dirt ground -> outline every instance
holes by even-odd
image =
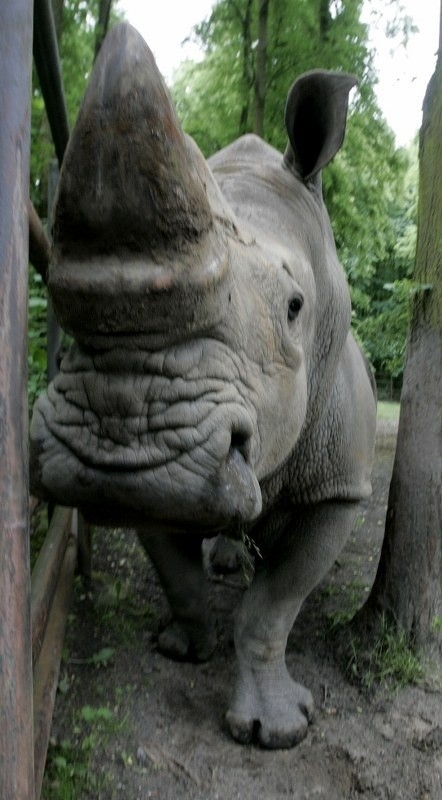
[[[382,538],[395,441],[394,424],[385,422],[378,435],[373,497],[362,509],[357,528],[332,572],[307,600],[288,642],[287,665],[294,676],[312,690],[317,712],[306,739],[293,750],[268,751],[232,742],[224,722],[235,672],[232,632],[233,616],[244,587],[239,577],[212,581],[212,604],[219,621],[219,645],[210,663],[199,665],[171,662],[157,652],[154,637],[167,610],[157,579],[131,532],[97,530],[94,541],[94,568],[97,572],[93,600],[78,583],[69,623],[65,659],[62,668],[51,742],[46,797],[65,798],[52,776],[63,752],[62,764],[73,758],[72,783],[84,787],[68,797],[110,800],[144,800],[148,798],[167,800],[265,799],[390,800],[442,800],[442,702],[437,686],[426,682],[393,691],[378,686],[367,691],[350,682],[335,655],[330,629],[342,614],[347,614],[363,601],[374,578]],[[75,748],[88,756],[85,779],[75,761]]]

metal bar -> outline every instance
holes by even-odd
[[[98,20],[96,28],[96,36],[94,57],[94,61],[96,60],[102,44],[107,32],[109,23],[112,0],[100,0],[99,5],[99,9]]]
[[[29,556],[28,421],[27,396],[27,295],[30,110],[32,38],[32,0],[2,0],[0,31],[0,341],[0,701],[0,800],[34,800],[31,634]]]
[[[52,298],[48,297],[47,314],[47,382],[50,383],[57,373],[58,369],[57,361],[62,339],[62,331],[56,319],[51,299]],[[54,205],[59,174],[59,168],[56,160],[52,158],[49,169],[48,192],[48,219],[52,219]]]
[[[45,540],[40,552],[32,574],[31,593],[32,652],[33,664],[35,664],[39,656],[45,633],[46,626],[54,596],[61,566],[65,553],[69,536],[73,509],[57,506],[54,511],[49,529]]]
[[[42,786],[46,758],[56,694],[67,617],[69,612],[73,579],[77,557],[77,544],[75,536],[71,534],[65,553],[54,598],[46,629],[46,633],[37,663],[34,672],[34,752],[35,774],[35,800],[39,800]]]
[[[33,45],[34,59],[45,104],[58,162],[61,164],[69,136],[69,127],[67,109],[62,81],[58,46],[54,20],[50,0],[34,0],[34,36]]]
[[[92,580],[92,543],[93,529],[91,524],[87,522],[81,512],[75,510],[73,514],[77,516],[78,546],[78,569],[86,584],[90,584]]]
[[[29,200],[28,210],[29,218],[29,260],[33,265],[37,271],[42,277],[46,285],[47,282],[47,273],[51,252],[51,245],[42,223],[31,201]]]

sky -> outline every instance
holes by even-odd
[[[412,17],[420,31],[412,35],[406,49],[396,42],[387,39],[381,30],[372,29],[372,39],[376,53],[375,66],[378,72],[379,82],[376,90],[379,104],[388,123],[394,132],[398,146],[408,145],[420,127],[422,115],[422,104],[428,82],[434,69],[438,44],[440,0],[401,0],[407,14]],[[153,52],[159,67],[166,79],[170,79],[174,70],[185,57],[198,57],[195,45],[181,45],[194,25],[209,15],[214,0],[158,0],[154,3],[143,0],[120,0],[118,5],[125,13],[127,19],[139,30]],[[386,9],[389,5],[382,0],[383,5]]]

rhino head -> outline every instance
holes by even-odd
[[[35,405],[31,430],[32,490],[40,496],[80,508],[92,521],[138,523],[147,519],[161,520],[175,529],[199,526],[216,530],[257,519],[270,490],[281,489],[283,465],[310,435],[324,413],[339,354],[348,335],[351,306],[321,194],[320,172],[342,144],[352,76],[315,71],[299,78],[290,91],[285,112],[289,142],[284,157],[255,136],[245,136],[206,162],[195,143],[183,134],[165,86],[147,45],[135,30],[124,23],[111,30],[100,53],[62,166],[53,224],[53,257],[49,272],[49,290],[60,325],[74,338],[55,379]]]

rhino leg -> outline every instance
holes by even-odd
[[[161,632],[158,639],[158,648],[166,656],[179,660],[204,661],[209,659],[216,645],[216,637],[214,625],[210,615],[207,582],[203,570],[201,552],[202,536],[176,535],[162,532],[153,534],[142,530],[138,532],[142,544],[156,568],[172,612],[172,619]]]
[[[285,652],[288,635],[304,600],[333,564],[351,531],[357,509],[357,503],[324,503],[318,506],[295,510],[296,517],[279,542],[277,554],[270,553],[256,575],[243,600],[235,627],[235,645],[239,666],[239,673],[233,701],[226,718],[233,737],[244,744],[256,738],[263,747],[272,748],[292,747],[304,738],[313,714],[313,700],[310,692],[290,677],[285,662]]]

